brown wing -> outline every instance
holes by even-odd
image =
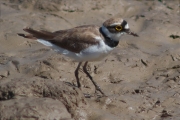
[[[48,41],[58,46],[66,49],[70,51],[78,53],[82,50],[92,45],[98,44],[100,42],[95,39],[96,36],[101,36],[101,34],[99,32],[99,27],[95,26],[80,26],[82,27],[77,27],[72,29],[66,30],[62,30],[53,32],[43,31],[44,30],[38,31],[34,30],[30,28],[27,28],[23,30],[31,34],[27,35],[21,34],[17,34],[19,35],[26,38],[35,39],[43,39]]]
[[[51,33],[53,32],[50,32],[42,30],[38,31],[31,28],[24,28],[26,29],[22,29],[25,31],[29,33],[29,34],[18,33],[18,35],[24,37],[24,38],[35,39],[35,40],[38,39],[42,39],[49,40],[47,39],[52,39],[56,36],[53,34]]]
[[[99,34],[98,28],[97,28],[94,26],[86,26],[82,27],[78,27],[64,31],[59,31],[53,32],[58,35],[57,36],[51,40],[50,41],[50,42],[55,44],[61,47],[70,50],[68,51],[72,51],[78,53],[82,50],[92,45],[98,44],[100,42],[95,39],[95,37],[98,35],[99,36],[98,32]]]

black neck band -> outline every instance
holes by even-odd
[[[105,43],[110,47],[112,47],[112,48],[117,46],[119,42],[120,41],[115,41],[110,38],[103,32],[102,28],[102,26],[99,30],[101,34],[102,34],[105,39]]]

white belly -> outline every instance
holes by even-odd
[[[114,49],[108,46],[101,40],[100,39],[100,43],[96,45],[94,45],[83,50],[79,53],[76,53],[72,52],[60,47],[53,44],[47,41],[40,39],[36,40],[46,46],[48,46],[52,48],[57,52],[69,57],[79,62],[86,61],[96,61],[102,59],[108,55],[108,54]]]

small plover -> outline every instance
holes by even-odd
[[[121,36],[126,33],[137,37],[138,35],[130,31],[128,23],[124,20],[120,18],[111,18],[107,20],[106,20],[101,27],[94,25],[88,25],[80,26],[70,29],[63,30],[59,30],[54,32],[51,32],[43,30],[35,30],[31,28],[28,28],[22,29],[29,34],[18,33],[18,35],[26,38],[36,40],[46,46],[48,46],[52,48],[59,53],[63,54],[79,62],[79,63],[74,73],[76,78],[78,88],[81,88],[81,86],[78,75],[78,71],[83,62],[85,62],[83,66],[83,70],[86,75],[90,78],[95,87],[95,92],[98,91],[104,96],[105,96],[104,92],[103,92],[88,72],[86,67],[87,67],[88,62],[100,60],[109,54],[118,44]]]

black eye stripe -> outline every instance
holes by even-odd
[[[114,28],[115,28],[115,26],[107,26],[107,28],[111,28],[109,29]]]
[[[121,25],[124,29],[125,27],[127,24],[127,23],[124,19]]]

